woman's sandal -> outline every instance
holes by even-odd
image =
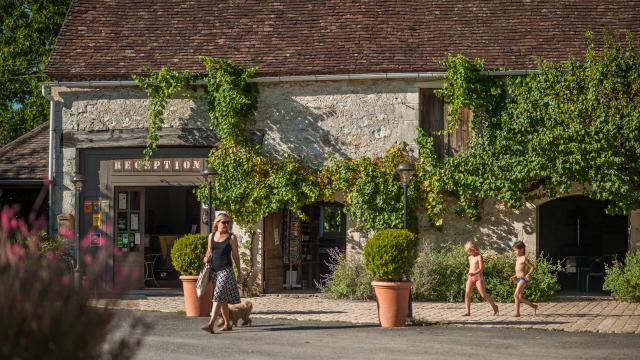
[[[229,331],[233,330],[233,326],[228,326],[224,327],[221,329],[219,330],[222,331]]]
[[[200,328],[204,331],[207,332],[208,332],[212,334],[214,334],[215,333],[213,327],[210,325],[208,324]]]

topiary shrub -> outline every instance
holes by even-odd
[[[344,253],[336,249],[330,249],[328,265],[332,272],[325,278],[321,279],[320,283],[316,284],[319,289],[330,298],[337,299],[362,300],[369,300],[374,298],[374,293],[369,274],[366,269],[361,257],[355,257],[347,258]]]
[[[403,276],[410,275],[418,255],[419,245],[419,240],[416,235],[406,230],[392,229],[378,231],[366,244],[364,250],[364,257],[366,269],[374,280],[383,281],[398,281],[402,280]]]
[[[632,302],[640,302],[640,252],[636,251],[628,254],[623,262],[615,261],[613,265],[606,267],[606,274],[603,289],[611,291],[613,297],[617,300]]]
[[[190,276],[191,275],[198,275],[203,266],[203,259],[206,253],[207,243],[207,235],[201,234],[188,234],[176,240],[171,251],[171,261],[174,268],[182,275]]]

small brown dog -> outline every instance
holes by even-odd
[[[251,320],[250,315],[252,311],[253,304],[249,301],[239,304],[232,305],[231,303],[229,306],[229,319],[233,326],[237,326],[238,319],[244,320],[242,326],[251,326],[252,321]],[[219,327],[224,325],[224,321],[221,317],[217,324]]]

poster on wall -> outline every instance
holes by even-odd
[[[92,209],[92,201],[90,200],[84,200],[84,214],[90,214]]]
[[[122,210],[126,210],[127,208],[127,193],[125,192],[120,192],[118,195],[118,209]]]
[[[139,230],[139,214],[137,213],[131,213],[130,216],[130,229],[136,231],[134,230]]]
[[[96,213],[92,214],[92,226],[95,227],[100,227],[101,223],[101,214],[99,213]]]
[[[127,213],[125,212],[120,212],[118,213],[117,222],[117,229],[120,230],[127,230]]]
[[[92,232],[90,236],[90,246],[95,247],[103,246],[102,245],[102,237],[100,233],[98,232]]]
[[[100,211],[100,201],[98,200],[93,200],[92,205],[92,212],[95,213],[99,213]]]
[[[109,200],[100,200],[100,207],[102,212],[104,213],[108,213],[109,211],[110,204]]]

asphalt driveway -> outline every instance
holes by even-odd
[[[136,357],[140,360],[175,359],[305,359],[423,359],[427,358],[446,359],[478,358],[485,359],[640,359],[640,336],[636,334],[606,334],[496,328],[470,328],[447,326],[418,326],[400,329],[383,329],[376,326],[333,322],[300,321],[279,319],[254,319],[254,326],[247,328],[238,328],[226,333],[207,334],[199,328],[206,323],[206,318],[187,318],[182,313],[136,312],[150,321],[153,325]],[[120,313],[126,316],[126,311]]]

